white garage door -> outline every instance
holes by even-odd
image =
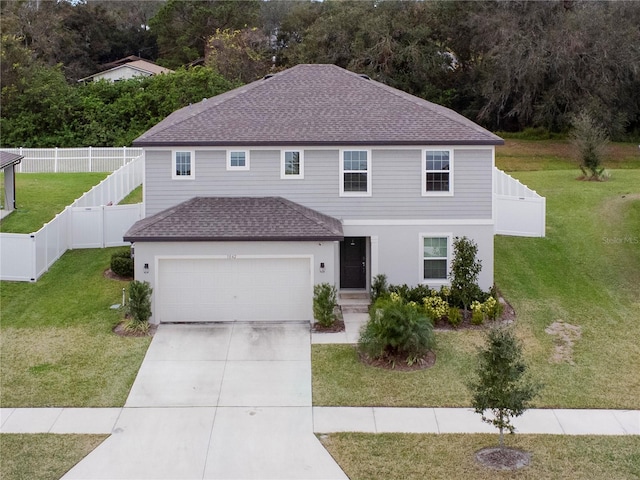
[[[228,259],[190,258],[186,259],[160,259],[158,266],[158,287],[156,293],[156,313],[161,322],[233,321],[269,321],[310,320],[312,315],[311,263],[309,258],[246,258]]]

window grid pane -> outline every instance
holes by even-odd
[[[367,192],[367,173],[344,173],[344,192]]]
[[[424,259],[424,279],[447,279],[446,260],[430,260]]]
[[[300,152],[285,152],[285,175],[300,175]]]
[[[426,191],[449,191],[449,173],[426,173]]]
[[[447,258],[447,237],[434,237],[432,238],[424,238],[424,258]]]
[[[191,176],[191,156],[190,152],[176,152],[175,156],[176,156],[175,160],[176,176]]]
[[[245,152],[231,152],[230,155],[230,166],[235,167],[243,167],[246,165],[246,161]]]

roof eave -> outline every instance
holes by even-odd
[[[250,146],[261,147],[292,146],[333,146],[337,147],[346,145],[369,146],[422,146],[426,145],[473,146],[487,146],[504,145],[504,140],[500,138],[495,139],[477,140],[440,140],[412,141],[388,141],[384,140],[380,141],[337,141],[333,142],[321,141],[284,141],[252,142],[224,141],[226,142],[204,141],[178,141],[174,142],[154,141],[136,140],[131,144],[135,147],[213,147]]]
[[[344,235],[314,236],[304,236],[268,237],[264,236],[256,237],[247,237],[231,236],[227,237],[213,236],[185,236],[171,237],[143,236],[129,235],[123,237],[123,241],[132,243],[137,242],[220,242],[224,241],[229,242],[259,242],[266,241],[270,242],[281,241],[287,242],[298,241],[308,242],[327,241],[340,241],[344,240]]]

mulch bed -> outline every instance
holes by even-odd
[[[345,324],[343,320],[338,319],[333,322],[332,326],[325,327],[316,322],[313,324],[312,331],[315,333],[334,333],[341,332],[345,331]]]
[[[432,367],[436,361],[436,356],[434,352],[430,350],[426,355],[410,365],[407,362],[406,356],[388,356],[382,359],[374,359],[362,353],[359,356],[361,361],[367,365],[379,368],[398,371],[409,372],[423,370]]]
[[[125,329],[125,324],[126,320],[124,320],[119,323],[113,328],[113,332],[117,335],[123,337],[140,337],[153,336],[157,329],[157,325],[151,324],[149,326],[148,332],[130,332]]]
[[[505,448],[495,447],[486,447],[476,452],[475,458],[477,462],[489,468],[497,470],[517,470],[529,465],[531,460],[531,453],[517,449],[504,447]]]

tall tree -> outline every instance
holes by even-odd
[[[169,0],[150,21],[151,30],[157,35],[159,51],[159,62],[170,68],[176,68],[203,57],[205,48],[208,38],[218,30],[231,29],[238,29],[255,26],[260,12],[260,0]]]

